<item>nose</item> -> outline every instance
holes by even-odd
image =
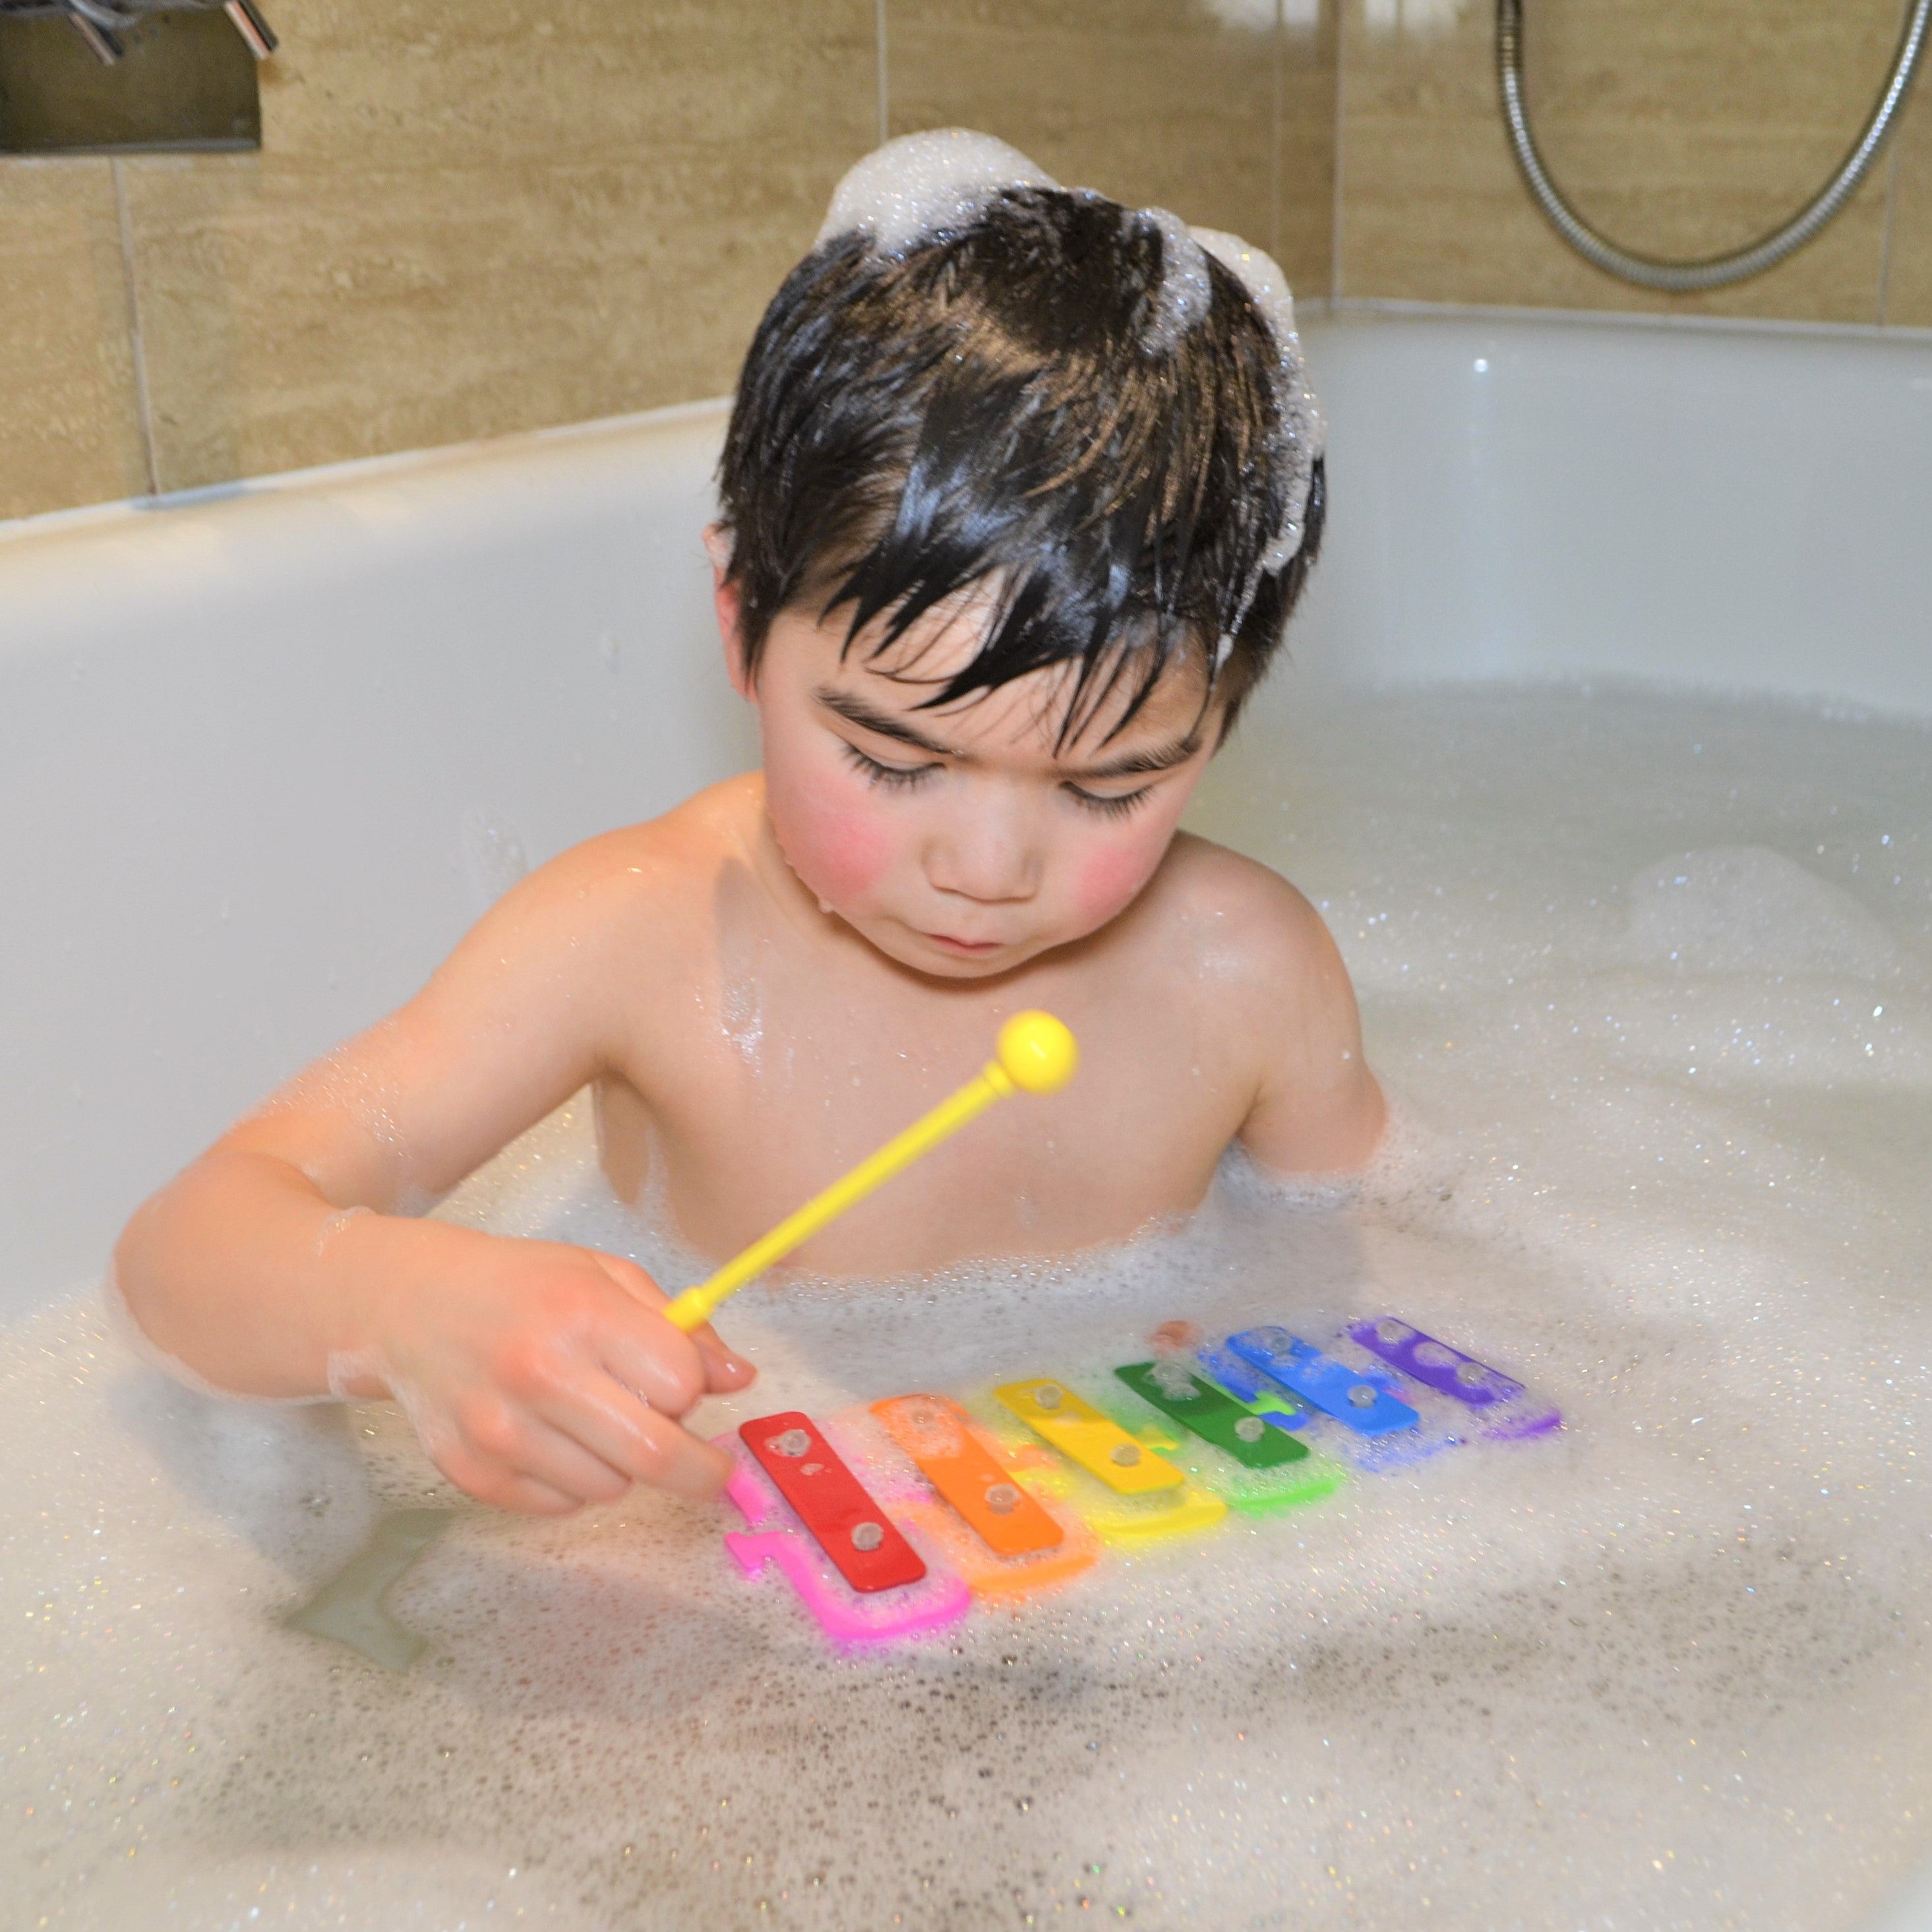
[[[928,882],[941,892],[987,904],[1010,904],[1032,898],[1040,886],[1042,862],[1023,800],[1001,788],[974,788],[930,832],[925,857]]]

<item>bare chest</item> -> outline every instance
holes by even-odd
[[[1237,1044],[1216,1036],[1212,1016],[1185,987],[1149,984],[1144,975],[1046,970],[982,990],[814,982],[750,959],[696,993],[688,1036],[645,1052],[600,1093],[599,1120],[605,1169],[627,1196],[650,1186],[691,1246],[720,1259],[755,1238],[980,1070],[1003,1019],[1023,1006],[1042,1006],[1066,1020],[1082,1044],[1081,1072],[1060,1094],[1004,1100],[801,1250],[798,1266],[842,1275],[917,1272],[980,1256],[1050,1253],[1126,1238],[1152,1220],[1194,1209],[1249,1106]]]

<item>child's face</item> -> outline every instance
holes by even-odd
[[[821,624],[795,610],[781,614],[769,632],[754,688],[745,680],[737,649],[736,595],[721,583],[718,607],[735,684],[760,711],[767,810],[780,850],[806,890],[889,957],[929,974],[958,980],[990,977],[1096,931],[1129,905],[1159,864],[1216,742],[1220,706],[1202,710],[1199,676],[1174,673],[1163,679],[1130,724],[1108,739],[1124,696],[1073,744],[1055,748],[1070,667],[1052,667],[942,711],[920,710],[920,702],[976,652],[986,614],[982,604],[925,620],[881,660],[868,661],[863,638],[842,658],[843,614]]]

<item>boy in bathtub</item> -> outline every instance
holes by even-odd
[[[628,1260],[416,1218],[418,1210],[587,1082],[595,1086],[604,1166],[626,1198],[649,1186],[690,1246],[722,1258],[759,1234],[980,1065],[1001,1019],[1028,1006],[1062,1016],[1087,1048],[1081,1077],[1058,1096],[993,1112],[808,1245],[802,1264],[826,1273],[904,1274],[981,1255],[1040,1255],[1113,1240],[1198,1204],[1231,1139],[1281,1173],[1359,1169],[1384,1124],[1346,973],[1318,916],[1271,871],[1176,829],[1192,790],[1274,652],[1317,546],[1324,504],[1318,428],[1278,270],[1240,242],[1054,185],[1000,143],[956,134],[891,143],[847,177],[820,241],[776,295],[747,358],[721,467],[722,516],[707,536],[728,672],[761,726],[763,768],[564,854],[505,896],[407,1006],[316,1065],[222,1138],[134,1216],[116,1256],[120,1292],[157,1348],[209,1384],[264,1396],[395,1396],[444,1473],[472,1496],[512,1510],[560,1513],[644,1483],[708,1496],[729,1463],[680,1420],[704,1394],[742,1388],[753,1370],[707,1330],[688,1339],[662,1318],[658,1286]]]

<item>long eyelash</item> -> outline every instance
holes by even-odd
[[[890,766],[871,758],[848,741],[843,744],[846,757],[870,784],[889,790],[910,788],[920,784],[938,768],[932,764],[909,769]]]
[[[1064,788],[1082,808],[1111,818],[1125,818],[1137,809],[1150,795],[1151,786],[1116,796],[1102,796],[1086,792],[1070,783]]]

